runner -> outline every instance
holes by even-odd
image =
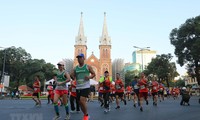
[[[115,89],[116,101],[117,107],[114,109],[119,109],[120,107],[119,102],[119,98],[121,98],[121,101],[122,99],[125,105],[127,104],[125,99],[124,98],[124,85],[121,79],[120,78],[120,74],[118,73],[116,73],[115,87],[116,91]]]
[[[84,120],[88,120],[89,118],[88,112],[87,109],[87,99],[90,92],[90,82],[89,80],[95,77],[95,73],[92,68],[92,67],[84,63],[85,57],[84,59],[84,54],[80,53],[77,57],[79,65],[77,65],[74,69],[71,74],[71,77],[75,79],[77,82],[76,90],[77,94],[77,98],[79,101],[80,106],[83,113],[84,114],[83,119]]]
[[[139,105],[139,89],[138,82],[138,78],[139,77],[135,76],[133,82],[132,80],[131,84],[133,91],[132,93],[134,106],[135,108],[138,101],[138,107]]]
[[[150,85],[151,89],[151,93],[153,97],[153,105],[157,106],[158,90],[159,88],[159,83],[157,82],[155,76],[154,78],[153,76],[152,81]]]
[[[159,89],[158,93],[160,101],[161,103],[162,99],[164,102],[164,89],[165,91],[164,86],[160,81],[159,85]]]
[[[50,99],[53,105],[53,99],[51,99],[51,96],[53,92],[53,89],[52,82],[49,82],[49,85],[47,87],[48,94],[47,99],[48,97],[48,103],[46,104],[50,104]]]
[[[112,79],[113,78],[109,77],[109,72],[107,71],[104,72],[104,77],[101,78],[99,82],[102,83],[103,83],[103,87],[104,91],[103,92],[104,106],[105,110],[103,111],[106,113],[110,111],[109,100],[111,89],[110,87],[112,83]]]
[[[110,85],[111,90],[110,99],[110,103],[113,103],[114,102],[114,98],[116,98],[115,91],[116,91],[115,88],[115,82],[112,82],[111,87]]]
[[[41,106],[40,93],[41,92],[40,89],[41,85],[39,75],[36,75],[34,79],[35,79],[34,84],[33,82],[34,94],[33,92],[32,98],[35,102],[36,103],[35,106]]]
[[[132,88],[130,83],[126,88],[126,93],[128,100],[129,102],[131,98],[131,96]]]
[[[56,82],[56,86],[54,96],[54,109],[56,113],[56,117],[55,115],[54,120],[57,120],[61,118],[59,112],[58,104],[59,98],[63,97],[62,98],[62,101],[65,107],[66,113],[66,115],[65,120],[69,120],[70,118],[68,103],[68,91],[66,87],[66,83],[69,82],[70,82],[70,76],[66,70],[64,68],[64,63],[65,62],[61,61],[57,64],[59,69],[59,70],[56,76],[54,77]]]
[[[99,81],[98,88],[98,99],[101,104],[100,106],[103,107],[104,106],[103,99],[103,91],[104,93],[103,88],[103,83],[100,83]]]
[[[72,82],[71,80],[70,93],[70,99],[71,113],[80,112],[79,102],[78,101],[76,91],[76,82],[74,79]],[[74,102],[76,102],[76,110],[75,112],[75,107]]]
[[[147,100],[148,94],[148,92],[147,85],[148,87],[147,83],[147,79],[145,78],[145,74],[143,73],[141,73],[141,77],[138,83],[138,84],[140,88],[139,92],[140,106],[140,111],[143,111],[142,103],[143,101],[143,97],[145,99],[146,103],[147,106],[148,104],[148,98]]]

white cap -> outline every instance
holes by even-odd
[[[58,65],[62,65],[66,64],[62,61],[61,61],[56,64]]]
[[[186,90],[186,87],[181,88],[184,90]]]

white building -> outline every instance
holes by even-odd
[[[156,51],[145,49],[142,50],[137,50],[132,53],[132,62],[135,63],[140,64],[141,68],[140,66],[140,71],[143,71],[148,65],[148,63],[150,63],[153,57],[154,59],[156,56]]]

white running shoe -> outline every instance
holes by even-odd
[[[70,114],[67,114],[64,120],[70,120]]]
[[[61,118],[60,115],[56,115],[53,119],[54,120],[59,120]]]

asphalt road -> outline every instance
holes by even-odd
[[[190,100],[190,106],[180,106],[180,99],[174,100],[171,98],[164,100],[166,101],[159,102],[157,107],[153,106],[152,101],[153,100],[149,100],[149,105],[144,105],[144,110],[142,113],[139,109],[139,107],[135,108],[134,109],[132,101],[128,101],[126,107],[121,101],[121,108],[116,110],[115,108],[117,104],[113,103],[111,105],[111,111],[108,113],[104,114],[104,109],[100,107],[100,104],[96,101],[92,102],[88,102],[88,109],[90,117],[90,120],[191,120],[195,119],[196,120],[200,119],[200,105],[198,102],[199,97],[192,97]],[[42,100],[42,106],[40,107],[36,107],[34,106],[34,102],[31,100],[0,100],[0,120],[52,120],[55,114],[54,115],[54,110],[53,105],[46,105],[47,101],[46,100]],[[71,114],[71,120],[81,120],[83,115],[82,113],[75,113]],[[60,106],[59,108],[61,116],[62,116],[61,120],[63,120],[65,115],[65,111],[64,107]]]

